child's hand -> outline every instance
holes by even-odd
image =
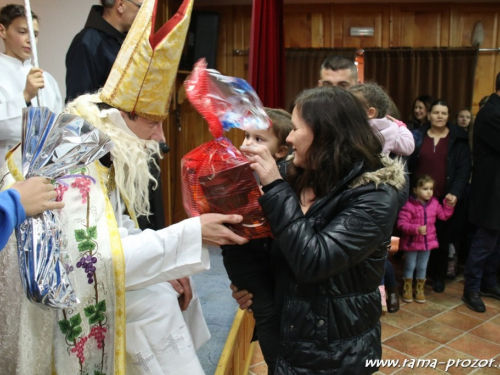
[[[17,182],[11,187],[18,191],[21,197],[21,203],[25,209],[26,216],[32,216],[47,210],[58,209],[65,207],[63,202],[57,202],[53,201],[57,195],[54,188],[49,179],[42,177],[34,177],[24,181]]]
[[[422,226],[421,225],[418,229],[418,233],[422,235],[426,235],[427,234],[426,225]]]
[[[455,207],[455,206],[457,202],[457,197],[451,194],[447,194],[445,197],[445,201],[447,205],[451,207]]]
[[[404,126],[405,128],[406,126],[407,125],[403,122],[389,115],[386,115],[386,119],[387,118],[398,125],[398,127]]]
[[[26,83],[25,88],[23,92],[24,98],[26,103],[29,103],[38,93],[39,89],[44,88],[44,84],[43,69],[33,67],[30,71],[26,79]]]

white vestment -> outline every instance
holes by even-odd
[[[68,219],[69,230],[67,236],[73,259],[79,256],[73,233],[75,229],[84,228],[87,224],[95,225],[98,260],[96,265],[103,265],[99,272],[98,301],[105,301],[106,327],[104,347],[99,348],[90,334],[91,327],[98,327],[95,322],[86,322],[95,315],[88,311],[83,313],[82,309],[93,308],[94,297],[85,297],[75,309],[64,312],[60,310],[43,310],[28,301],[23,291],[19,274],[15,234],[11,236],[8,244],[0,254],[0,373],[12,375],[50,375],[54,373],[59,375],[92,373],[96,365],[107,375],[128,374],[204,374],[195,353],[195,348],[208,339],[209,335],[197,298],[193,299],[185,315],[180,310],[175,292],[167,281],[200,272],[209,267],[208,250],[202,246],[200,218],[192,218],[158,231],[147,230],[142,232],[136,229],[128,216],[123,214],[123,207],[115,193],[109,205],[109,213],[101,202],[106,199],[103,181],[105,169],[96,162],[88,167],[86,172],[97,180],[90,190],[89,200],[93,203],[88,211],[78,190],[70,188],[66,193],[63,201],[67,204],[63,211]],[[74,341],[65,339],[61,322],[66,319],[82,328],[76,340],[86,339],[84,364],[80,365],[74,351]],[[125,336],[119,323],[125,316],[126,333],[126,370],[117,367],[116,359],[123,355],[119,343]],[[20,165],[20,146],[0,171],[1,176],[5,175],[10,167]],[[108,268],[120,257],[124,262],[125,285],[120,286],[119,271]],[[85,287],[85,274],[81,268],[75,268],[74,272],[79,279],[77,286],[93,293],[94,287]],[[114,290],[119,292],[126,289],[125,315],[121,311]],[[11,174],[7,174],[2,188],[9,187],[14,181],[14,176],[19,176],[19,168],[12,168]],[[106,255],[108,244],[113,248],[113,261]],[[86,212],[91,221],[79,219],[79,212]],[[82,318],[77,321],[71,320],[78,315]],[[116,258],[117,248],[122,254]],[[117,241],[122,243],[117,246],[112,246]]]
[[[6,153],[18,143],[20,142],[22,129],[22,109],[27,107],[23,94],[25,88],[27,75],[33,66],[30,60],[22,62],[17,59],[0,52],[0,168],[4,163]],[[44,79],[45,88],[40,90],[43,106],[48,107],[53,113],[59,113],[63,108],[63,102],[59,88],[56,81],[49,73],[44,71],[43,75]],[[39,106],[36,96],[30,103],[34,106]]]
[[[209,256],[206,249],[201,250],[201,231],[198,218],[186,220],[159,231],[137,229],[134,222],[125,214],[117,215],[119,231],[122,239],[126,268],[126,315],[127,375],[157,374],[162,375],[203,375],[204,373],[195,351],[211,337],[203,315],[200,302],[195,291],[195,286],[192,278],[193,298],[186,312],[181,311],[177,299],[179,295],[166,280],[176,279],[202,271],[209,268]],[[115,213],[124,212],[125,208],[115,190],[110,198]],[[163,247],[177,242],[178,251],[164,252]],[[145,270],[143,262],[137,260],[138,257],[149,256],[149,270]]]

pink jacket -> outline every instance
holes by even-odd
[[[448,220],[452,215],[454,211],[454,207],[448,206],[443,199],[443,207],[434,196],[425,205],[411,196],[406,203],[398,214],[397,227],[402,233],[399,246],[399,249],[407,251],[415,251],[417,250],[426,251],[438,248],[439,246],[437,239],[435,223],[437,218],[443,221]],[[422,235],[418,233],[418,228],[423,225],[427,225],[427,235]]]
[[[415,149],[414,138],[411,132],[407,129],[405,124],[401,122],[397,123],[392,121],[387,118],[382,118],[380,119],[371,119],[370,124],[372,127],[378,129],[384,138],[385,141],[382,154],[386,155],[392,152],[397,155],[404,156],[410,156]]]

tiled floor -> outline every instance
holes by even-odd
[[[460,275],[456,280],[448,280],[445,292],[438,294],[433,292],[431,285],[426,285],[426,292],[427,302],[423,304],[411,303],[401,303],[401,308],[397,313],[384,315],[381,319],[382,325],[383,360],[400,360],[401,367],[383,367],[375,374],[396,374],[400,375],[409,374],[444,374],[463,375],[468,374],[481,375],[500,374],[500,301],[492,298],[483,298],[487,308],[486,313],[477,313],[467,308],[461,300],[461,296],[463,289],[463,279]],[[492,367],[475,368],[456,366],[451,367],[445,372],[446,365],[437,363],[458,359],[475,361],[480,359],[495,360]],[[257,344],[249,371],[249,375],[258,375],[267,374],[267,367],[263,359],[260,349]],[[432,364],[436,362],[435,369],[430,366],[417,368],[419,359],[430,359]],[[406,359],[408,364],[415,358],[414,369],[407,367],[403,368],[402,362]],[[394,262],[396,274],[400,273],[401,263]],[[483,367],[487,361],[475,362]]]

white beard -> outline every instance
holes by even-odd
[[[156,160],[161,157],[158,142],[142,140],[129,130],[118,109],[99,110],[96,104],[101,102],[98,96],[86,94],[79,97],[67,105],[64,112],[78,115],[109,136],[114,144],[111,153],[115,171],[115,180],[116,186],[125,202],[127,202],[129,209],[133,209],[136,216],[146,216],[150,215],[149,190],[149,184],[152,180],[156,189],[157,181],[150,172],[149,165],[154,165],[159,168]]]

